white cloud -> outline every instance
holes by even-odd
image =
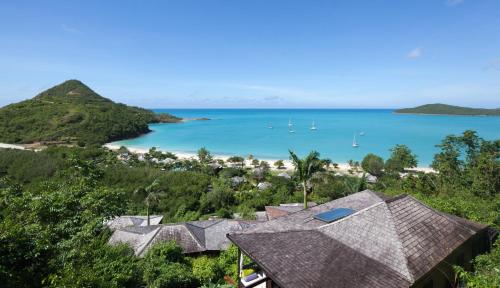
[[[455,6],[463,3],[465,1],[463,0],[447,0],[446,4],[449,6]]]
[[[415,59],[421,56],[423,52],[422,49],[423,48],[417,47],[413,49],[409,52],[408,51],[407,57],[411,59]]]
[[[495,60],[491,60],[484,68],[484,70],[500,70],[500,59],[493,59]]]
[[[73,33],[78,33],[81,32],[77,29],[73,27],[69,26],[66,24],[61,24],[61,28],[64,32]]]

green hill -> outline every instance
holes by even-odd
[[[56,142],[63,142],[87,144],[100,144],[116,140],[134,137],[149,132],[148,123],[169,122],[178,122],[182,119],[168,114],[156,114],[149,110],[117,103],[101,96],[78,80],[70,80],[40,93],[34,98],[0,108],[0,142],[11,143]]]
[[[471,108],[465,107],[455,106],[443,104],[428,104],[412,108],[399,109],[394,112],[396,113],[419,114],[425,114],[448,115],[467,115],[474,116],[472,115],[481,116],[500,116],[500,108],[494,109]]]

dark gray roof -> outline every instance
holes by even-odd
[[[147,216],[139,215],[141,216],[120,216],[113,219],[107,222],[106,225],[112,230],[120,229],[125,227],[132,226],[146,226],[147,224]],[[156,225],[160,224],[163,218],[163,216],[159,215],[150,215],[150,225]]]
[[[398,273],[342,243],[314,230],[307,231],[292,231],[272,233],[238,234],[229,235],[230,239],[243,249],[245,253],[255,260],[280,287],[384,287],[409,287],[409,282]],[[276,253],[277,247],[279,247],[279,253]],[[382,279],[379,275],[385,275]]]
[[[162,225],[140,226],[133,226],[115,230],[109,241],[110,244],[127,243],[134,249],[136,255],[143,256],[152,245],[158,242],[174,240],[179,245],[183,248],[184,253],[197,253],[207,251],[216,251],[226,249],[230,242],[225,236],[228,233],[238,231],[249,227],[253,223],[248,221],[224,219],[216,219],[218,220],[194,221],[174,224]]]
[[[313,216],[321,212],[327,211],[336,208],[350,208],[358,211],[374,204],[383,202],[384,200],[376,193],[369,190],[364,190],[366,191],[360,192],[319,205],[313,207],[305,210],[301,207],[299,211],[290,214],[285,217],[281,217],[265,222],[259,223],[244,231],[244,233],[265,232],[275,232],[293,230],[299,230],[312,229],[325,224],[322,221],[314,219]]]
[[[336,287],[408,287],[439,263],[466,240],[486,226],[439,212],[428,207],[410,196],[404,196],[385,200],[380,194],[367,190],[314,207],[290,214],[252,227],[241,232],[228,235],[230,239],[253,259],[282,287],[329,287],[334,282]],[[358,211],[335,222],[327,223],[312,218],[317,213],[340,207],[353,209]]]

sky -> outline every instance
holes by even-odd
[[[148,108],[390,108],[409,107],[429,103],[442,103],[475,107],[500,108],[500,0],[349,0],[311,1],[245,0],[89,1],[5,1],[0,1],[0,106],[30,98],[44,90],[69,79],[79,79],[100,94],[115,101]]]

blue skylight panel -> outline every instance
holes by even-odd
[[[347,208],[337,208],[328,211],[317,214],[314,217],[315,219],[328,223],[335,221],[350,215],[354,213],[356,211],[355,210]]]

